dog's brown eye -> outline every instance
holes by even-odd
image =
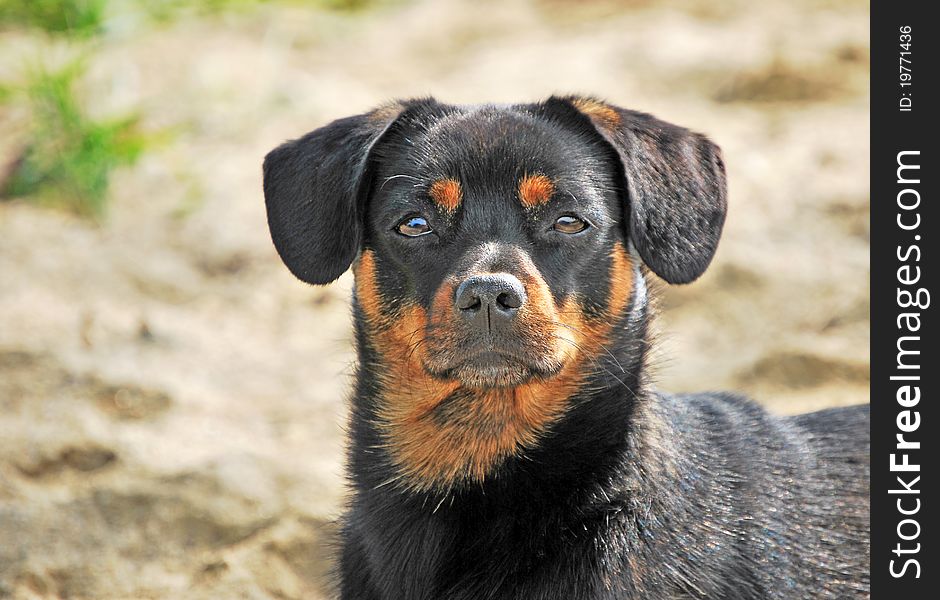
[[[581,219],[572,215],[565,215],[558,218],[553,226],[553,229],[562,233],[573,234],[583,231],[588,227],[588,223]]]
[[[432,231],[426,219],[419,216],[412,216],[406,218],[397,225],[396,230],[401,234],[410,237],[418,237],[429,233]]]

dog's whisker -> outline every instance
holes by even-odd
[[[601,364],[598,359],[587,354],[581,346],[575,342],[569,339],[560,336],[556,336],[558,340],[568,343],[572,345],[591,361],[593,365],[605,372],[633,395],[635,399],[639,399],[636,393],[622,380],[615,374]],[[593,391],[599,391],[604,388],[599,388]]]
[[[432,514],[435,514],[447,498],[447,495],[444,495],[432,511]]]
[[[396,174],[385,178],[379,189],[383,189],[386,184],[391,181],[396,179],[403,178],[421,182],[419,178],[404,174]]]
[[[374,490],[376,490],[401,480],[402,476],[400,474],[396,476],[386,480],[372,488]]]
[[[605,344],[599,344],[599,347],[607,353],[621,371],[626,375],[626,371],[617,358],[607,347]],[[553,325],[564,327],[583,336],[587,335],[585,332],[576,327],[564,322],[556,321],[552,321]]]

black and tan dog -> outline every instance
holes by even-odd
[[[281,257],[296,277],[316,285],[331,282],[352,265],[355,275],[355,319],[359,364],[352,404],[348,469],[354,492],[345,515],[340,564],[342,598],[364,600],[574,600],[644,598],[785,599],[862,597],[868,594],[869,413],[867,407],[831,410],[789,418],[774,417],[746,399],[726,394],[670,395],[652,390],[643,376],[648,340],[647,268],[672,284],[691,282],[706,269],[716,249],[726,212],[725,172],[719,149],[703,136],[645,115],[584,97],[555,97],[539,104],[457,107],[426,99],[405,101],[332,123],[272,151],[264,162],[264,185],[270,229]]]

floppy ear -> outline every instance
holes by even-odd
[[[549,103],[565,102],[586,118],[616,152],[622,165],[628,196],[624,217],[629,226],[628,236],[644,261],[650,269],[669,283],[688,283],[699,277],[708,267],[717,248],[727,209],[726,174],[719,147],[702,135],[657,119],[650,115],[613,106],[592,98],[567,97],[550,99]]]
[[[403,104],[395,103],[365,114],[337,120],[298,139],[286,142],[266,155],[263,166],[263,183],[268,222],[274,244],[283,261],[295,276],[308,283],[323,284],[333,281],[347,270],[359,251],[362,235],[365,196],[369,193],[367,171],[371,149],[404,108]]]

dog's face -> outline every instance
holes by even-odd
[[[620,260],[620,277],[629,277],[622,241],[619,204],[620,191],[615,159],[602,142],[539,117],[492,108],[446,113],[426,128],[406,119],[374,148],[375,176],[366,209],[364,240],[372,277],[383,300],[394,305],[419,307],[427,316],[417,352],[427,373],[434,378],[458,381],[470,388],[511,387],[557,375],[576,348],[576,338],[585,316],[603,311],[609,302],[611,262]]]
[[[393,104],[368,114],[339,121],[273,151],[265,162],[265,190],[272,236],[284,261],[299,278],[312,283],[330,282],[352,264],[356,275],[357,319],[365,340],[360,353],[383,388],[371,413],[380,426],[395,465],[413,488],[448,488],[463,481],[481,481],[508,457],[534,444],[561,417],[601,363],[629,313],[641,274],[630,246],[650,268],[670,282],[690,282],[704,270],[713,255],[725,214],[724,171],[717,148],[703,137],[643,115],[584,98],[553,99],[538,105],[452,107],[429,100]]]

